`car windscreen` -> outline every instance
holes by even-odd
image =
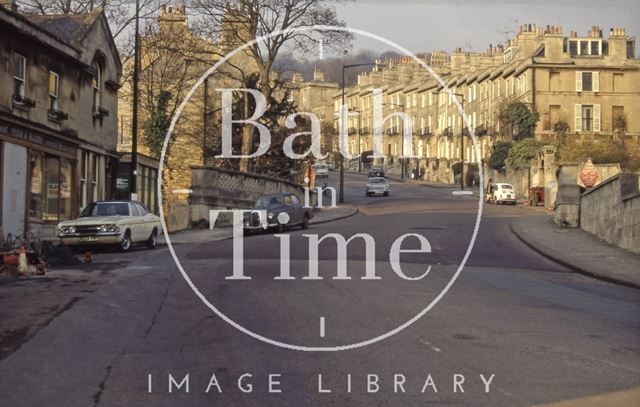
[[[513,189],[513,187],[511,185],[507,184],[502,184],[501,186],[500,184],[500,189]]]
[[[80,215],[80,217],[110,216],[120,215],[121,216],[129,216],[129,208],[128,203],[92,203],[85,208]]]
[[[255,208],[267,208],[275,206],[282,205],[282,197],[274,196],[265,196],[257,199],[255,204]]]
[[[374,184],[382,184],[386,183],[386,179],[372,178],[370,180],[369,178],[369,183]]]

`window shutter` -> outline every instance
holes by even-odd
[[[578,92],[582,92],[582,73],[581,71],[577,71],[576,74],[576,91]]]
[[[594,132],[600,132],[601,130],[601,108],[600,104],[594,104],[593,112],[594,112],[593,124],[593,128]]]
[[[592,72],[592,80],[593,92],[599,92],[599,72]]]
[[[582,105],[580,104],[575,104],[575,131],[578,132],[582,131],[582,119],[581,115],[582,111]]]

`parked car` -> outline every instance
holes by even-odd
[[[276,230],[281,233],[285,228],[293,226],[301,226],[302,230],[308,228],[309,222],[313,215],[312,208],[305,208],[299,197],[291,193],[278,193],[260,196],[256,201],[252,212],[247,210],[243,218],[243,224],[245,232],[251,232],[263,229],[258,211],[266,211],[267,215],[267,228]],[[279,214],[286,213],[290,220],[286,224],[279,221]]]
[[[140,203],[132,201],[97,201],[86,206],[77,219],[60,222],[57,228],[57,235],[62,242],[68,246],[77,247],[100,245],[114,245],[124,252],[129,251],[132,245],[138,243],[145,243],[148,249],[156,248],[158,234],[162,231],[159,217],[149,212]]]
[[[316,178],[325,178],[329,176],[329,169],[328,165],[324,164],[316,164],[314,167],[316,174]]]
[[[493,201],[497,204],[509,204],[516,205],[516,197],[514,189],[511,184],[503,183],[494,183],[493,187],[488,196],[489,201]]]
[[[388,196],[390,192],[390,187],[388,182],[386,178],[380,177],[373,177],[369,178],[367,182],[366,193],[367,196],[375,195],[379,195]]]

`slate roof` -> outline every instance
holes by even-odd
[[[67,14],[33,15],[29,15],[25,16],[28,20],[40,28],[50,33],[57,38],[71,45],[75,45],[79,43],[90,29],[100,14],[101,10],[97,10],[91,13],[75,15]]]

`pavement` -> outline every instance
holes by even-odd
[[[553,216],[548,214],[540,214],[517,217],[513,219],[510,226],[513,233],[529,247],[546,257],[576,272],[600,279],[637,288],[640,288],[640,256],[610,244],[581,229],[560,227],[553,222]]]
[[[230,239],[232,236],[232,227],[222,227],[211,229],[193,229],[177,232],[170,235],[171,244],[187,244],[209,242]],[[316,225],[341,220],[353,216],[358,213],[358,208],[353,205],[345,204],[347,205],[339,205],[335,207],[330,207],[315,209],[313,218],[309,221],[310,225]],[[166,240],[164,234],[158,238],[158,245],[166,245]]]

